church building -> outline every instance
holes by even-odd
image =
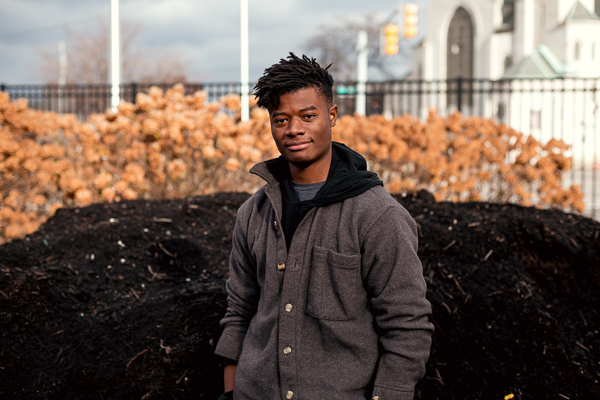
[[[412,72],[408,78],[431,80],[462,78],[492,79],[515,78],[600,77],[600,0],[429,0],[421,15],[425,22],[424,38],[414,50]]]
[[[405,91],[413,102],[403,100],[393,90],[384,103],[385,115],[400,115],[403,111],[426,119],[430,109],[435,107],[442,116],[459,110],[463,115],[491,118],[543,143],[558,138],[570,147],[564,154],[573,160],[572,172],[563,176],[563,183],[568,186],[573,183],[579,184],[584,192],[587,210],[600,210],[600,198],[594,193],[600,185],[600,71],[600,0],[429,0],[420,13],[422,38],[414,48],[412,58],[412,69],[405,84],[413,90]],[[435,97],[435,104],[428,100]]]

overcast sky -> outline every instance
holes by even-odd
[[[141,24],[141,30],[134,42],[135,48],[151,55],[153,49],[177,51],[188,61],[187,76],[189,82],[234,82],[240,80],[240,0],[120,0],[120,14],[123,21]],[[39,50],[57,51],[59,41],[67,39],[64,26],[79,31],[97,28],[99,19],[110,19],[110,0],[0,0],[0,83],[13,84],[43,83],[36,73],[40,61]],[[260,77],[264,69],[292,51],[298,54],[307,53],[304,45],[309,37],[328,24],[338,24],[342,19],[358,20],[366,14],[385,18],[398,7],[399,1],[383,0],[249,0],[249,40],[250,80],[254,81]]]

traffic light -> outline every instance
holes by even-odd
[[[419,17],[418,19],[419,6],[411,3],[407,3],[404,7],[404,38],[409,39],[417,36],[418,32],[418,27]]]
[[[397,25],[391,24],[386,24],[384,30],[384,51],[385,55],[393,55],[398,53],[399,49],[399,29]]]

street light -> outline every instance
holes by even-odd
[[[399,50],[399,30],[398,26],[394,24],[389,23],[384,26],[384,47],[383,45],[384,54],[389,56],[397,54]]]
[[[406,3],[404,9],[404,38],[409,39],[417,36],[418,32],[418,25],[419,19],[418,15],[419,11],[419,6],[411,3]]]

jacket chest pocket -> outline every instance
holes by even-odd
[[[308,286],[306,313],[314,318],[333,320],[348,320],[355,319],[363,305],[364,293],[360,272],[361,258],[359,254],[353,255],[345,255],[314,245],[311,262]]]

